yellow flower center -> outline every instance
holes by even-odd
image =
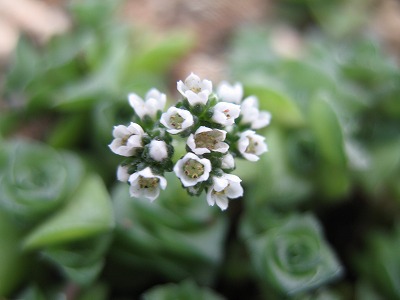
[[[183,169],[186,176],[193,178],[191,179],[196,179],[200,177],[200,176],[204,174],[204,168],[203,164],[202,164],[196,160],[193,159],[189,159],[189,160],[185,162]]]
[[[149,189],[157,187],[159,183],[159,178],[155,177],[148,178],[141,176],[139,176],[139,187],[142,189]]]
[[[182,129],[182,123],[184,122],[184,118],[183,118],[178,114],[174,114],[176,115],[172,115],[169,120],[171,126],[175,128],[176,129]]]

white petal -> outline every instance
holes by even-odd
[[[158,197],[160,193],[160,189],[158,188],[152,188],[150,189],[143,189],[143,196],[150,200],[152,202]]]
[[[226,194],[227,197],[232,199],[233,198],[237,198],[243,196],[243,189],[240,183],[232,182],[227,190],[225,194]]]
[[[220,208],[222,210],[226,210],[228,206],[228,198],[226,196],[222,195],[218,195],[217,197],[216,195],[216,203]]]
[[[142,147],[142,136],[136,135],[132,135],[128,138],[127,143],[127,147],[132,148],[138,148]]]
[[[137,95],[133,93],[132,93],[128,95],[128,100],[131,106],[134,110],[137,115],[141,118],[147,113],[147,110],[144,101]]]
[[[221,82],[217,90],[218,95],[222,101],[227,102],[239,104],[242,99],[243,95],[243,88],[241,84],[239,83],[235,83],[235,85],[230,85],[229,83],[225,82]]]
[[[214,196],[212,192],[213,192],[213,190],[211,187],[207,193],[207,201],[209,205],[210,206],[214,206],[215,202]]]
[[[114,126],[113,133],[113,137],[116,138],[125,138],[125,137],[130,135],[131,133],[129,129],[126,126],[122,125],[117,125],[119,126]]]
[[[270,113],[265,111],[260,111],[262,112],[259,112],[258,118],[252,122],[252,126],[251,124],[252,129],[260,129],[270,124],[271,119],[271,115]]]
[[[213,177],[213,189],[218,192],[220,192],[224,190],[228,185],[228,180],[222,177]]]

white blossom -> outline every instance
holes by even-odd
[[[144,132],[141,126],[136,123],[131,122],[129,126],[127,127],[123,125],[119,125],[114,127],[113,134],[114,139],[109,146],[111,150],[115,153],[119,155],[128,157],[135,155],[136,151],[143,146],[142,143],[142,139]]]
[[[234,120],[239,116],[240,112],[240,106],[236,104],[225,102],[219,102],[214,106],[214,110],[212,118],[213,121],[217,123],[222,125],[229,126],[234,124]]]
[[[174,171],[183,184],[183,186],[188,187],[196,185],[199,182],[205,181],[209,178],[209,174],[211,170],[211,164],[209,160],[205,158],[200,158],[196,155],[192,153],[187,153],[184,157],[177,162],[174,167]]]
[[[149,151],[150,157],[156,161],[160,162],[168,157],[168,154],[167,145],[164,141],[152,140],[149,145]]]
[[[224,153],[229,149],[229,145],[224,142],[226,135],[226,131],[217,129],[212,129],[204,126],[200,126],[193,135],[192,133],[188,138],[187,143],[189,147],[195,154],[200,155],[214,151]]]
[[[202,80],[196,75],[192,73],[185,79],[185,82],[178,81],[177,86],[178,91],[185,97],[187,98],[190,105],[201,104],[207,104],[208,98],[212,91],[212,82],[206,79]]]
[[[160,192],[160,188],[164,190],[167,185],[167,181],[163,176],[155,175],[149,167],[148,167],[140,171],[134,173],[129,177],[130,189],[130,193],[131,197],[135,197],[138,198],[143,196],[151,201],[153,201],[158,197]]]
[[[222,101],[227,102],[238,104],[240,104],[241,101],[243,96],[243,88],[241,84],[237,82],[235,85],[231,85],[224,81],[219,84],[217,91],[217,94]]]
[[[128,165],[122,166],[124,165],[119,165],[117,171],[117,179],[122,182],[127,182],[130,176],[130,174],[128,172],[129,167]]]
[[[224,174],[220,177],[213,177],[213,184],[208,190],[207,197],[207,201],[210,206],[212,206],[216,203],[221,209],[221,210],[225,210],[228,206],[228,199],[237,198],[243,196],[243,189],[240,183],[241,179],[238,176],[230,174]]]
[[[166,95],[153,88],[153,89],[149,90],[145,97],[145,100],[144,100],[134,93],[129,94],[128,97],[129,102],[132,107],[137,115],[142,119],[145,115],[149,115],[150,117],[154,118],[159,110],[163,110],[166,102]]]
[[[221,162],[221,168],[227,170],[229,170],[234,169],[235,165],[234,157],[229,153],[228,153],[222,157]]]
[[[267,146],[264,141],[265,139],[264,137],[259,135],[255,134],[255,132],[251,130],[248,130],[242,133],[241,132],[240,138],[238,141],[238,148],[240,152],[244,158],[250,161],[255,161],[259,160],[259,156],[263,153],[267,151]]]
[[[271,118],[271,114],[266,111],[259,111],[258,105],[258,99],[254,96],[250,96],[243,100],[241,107],[241,113],[242,117],[241,122],[245,124],[250,124],[252,129],[258,129],[262,128],[266,126],[270,123]]]
[[[162,114],[160,121],[167,129],[168,132],[172,134],[176,134],[188,128],[194,124],[192,123],[194,123],[192,114],[187,110],[181,109],[174,107],[170,107],[166,112]]]

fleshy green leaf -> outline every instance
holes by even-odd
[[[349,180],[347,172],[347,159],[344,150],[344,140],[341,127],[338,119],[332,107],[325,96],[320,94],[313,98],[310,104],[310,126],[315,138],[317,150],[322,159],[319,167],[320,169],[320,175],[319,179],[322,185],[322,189],[328,196],[335,197],[342,195],[346,192],[349,186]]]
[[[114,222],[113,217],[113,212],[108,193],[101,179],[94,175],[89,175],[82,183],[80,187],[63,209],[59,211],[53,216],[40,225],[31,232],[24,241],[24,245],[25,249],[30,249],[69,242],[90,237],[109,230],[113,227]]]
[[[20,282],[25,277],[25,273],[28,263],[27,256],[21,252],[20,245],[21,233],[9,219],[6,213],[0,209],[0,281],[0,295],[7,296]]]
[[[321,229],[317,220],[310,215],[294,215],[283,221],[277,226],[271,228],[264,233],[249,239],[253,263],[262,281],[266,283],[283,295],[294,295],[300,292],[311,290],[316,288],[340,276],[342,272],[342,268],[329,246],[325,241],[322,235]]]

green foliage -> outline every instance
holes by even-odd
[[[78,158],[67,153],[57,153],[53,149],[41,144],[25,142],[21,140],[3,145],[6,153],[6,160],[5,165],[0,174],[0,187],[2,191],[0,198],[0,206],[12,216],[16,221],[21,223],[39,220],[44,216],[59,208],[71,194],[75,191],[83,176],[83,170],[82,165]]]
[[[278,220],[265,231],[252,235],[246,236],[246,242],[249,246],[253,264],[261,280],[282,295],[287,295],[292,296],[305,291],[311,290],[337,278],[342,274],[342,268],[332,251],[323,238],[320,226],[315,218],[309,215],[292,215],[292,216]]]
[[[354,256],[354,260],[363,277],[367,279],[373,286],[389,299],[396,299],[400,298],[400,288],[399,284],[400,274],[400,259],[399,255],[400,243],[400,227],[398,223],[393,233],[374,232],[368,237],[366,250],[360,256]]]
[[[158,286],[154,287],[141,296],[143,300],[192,300],[222,300],[223,298],[218,295],[211,290],[205,288],[201,288],[197,286],[193,282],[189,281],[185,281],[179,284],[170,284]]]

